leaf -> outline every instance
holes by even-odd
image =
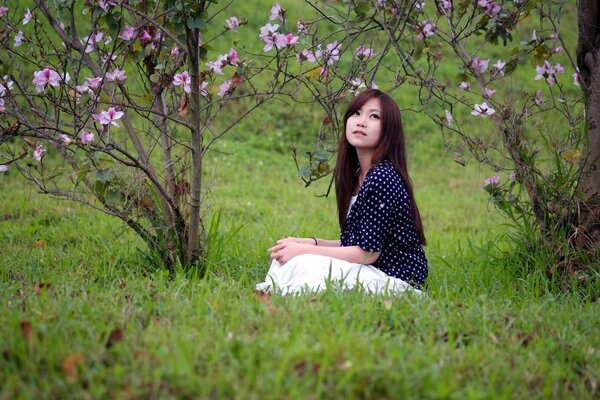
[[[545,44],[543,44],[537,47],[536,47],[532,53],[531,64],[534,66],[542,65],[547,58],[548,60],[548,58],[552,52],[550,50]]]
[[[111,182],[114,178],[113,172],[112,169],[108,168],[103,168],[105,169],[100,169],[96,171],[96,175],[95,180],[98,182],[106,183]]]
[[[35,246],[36,248],[41,249],[45,248],[46,244],[44,240],[42,239],[38,239],[37,241],[36,239]]]
[[[189,29],[196,29],[194,28],[201,30],[205,28],[206,26],[206,21],[200,18],[191,18],[187,20],[187,25]]]
[[[298,171],[301,178],[308,179],[311,177],[312,173],[312,168],[309,166],[305,166]]]
[[[106,344],[106,348],[110,348],[111,347],[116,343],[122,341],[124,336],[122,329],[118,328],[111,331],[111,332],[108,339]]]
[[[79,353],[68,355],[65,359],[62,366],[65,377],[68,381],[72,382],[78,379],[78,369],[84,367],[85,361],[84,356]]]
[[[321,71],[321,67],[317,67],[313,69],[306,73],[306,77],[309,78],[316,78],[320,76]]]
[[[580,150],[576,149],[570,149],[572,150],[565,151],[563,154],[563,160],[567,162],[573,162],[578,161],[582,154]]]
[[[110,205],[117,206],[121,204],[124,200],[124,199],[123,195],[119,192],[115,190],[111,190],[106,193],[105,198],[106,202],[110,204]]]
[[[329,160],[330,155],[328,151],[324,150],[320,149],[322,150],[317,150],[314,155],[314,158],[318,161],[324,162]]]
[[[189,107],[189,102],[188,97],[186,93],[184,93],[181,98],[179,102],[178,112],[181,117],[185,117],[187,115]]]

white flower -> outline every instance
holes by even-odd
[[[14,46],[15,48],[21,45],[23,42],[24,35],[22,31],[18,31],[14,38]]]
[[[22,24],[25,25],[29,23],[32,18],[32,16],[31,12],[28,7],[26,11],[26,12],[22,20]]]
[[[445,116],[447,123],[448,126],[452,125],[453,117],[450,111],[446,109],[445,112]]]
[[[477,116],[484,118],[488,116],[493,115],[496,111],[492,108],[485,102],[481,103],[483,104],[475,104],[474,109],[471,113],[472,115]]]

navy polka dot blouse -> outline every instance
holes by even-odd
[[[372,265],[388,275],[402,280],[420,288],[424,284],[428,273],[428,264],[411,216],[411,202],[401,176],[389,161],[384,161],[371,168],[358,194],[356,201],[352,206],[346,219],[341,237],[342,246],[358,246],[366,251],[380,252],[380,256]]]

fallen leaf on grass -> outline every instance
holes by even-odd
[[[106,344],[106,348],[110,348],[111,347],[116,343],[122,341],[124,335],[122,329],[117,328],[112,331],[111,332],[109,336],[108,340]]]
[[[45,248],[46,244],[44,240],[42,239],[40,239],[35,242],[35,247],[39,249],[41,249]]]
[[[35,294],[40,294],[43,290],[47,290],[46,291],[51,289],[51,284],[49,283],[38,283],[33,289]]]
[[[28,344],[31,342],[32,326],[30,322],[28,321],[22,321],[20,324],[21,333],[24,339]]]
[[[78,376],[78,368],[83,368],[84,366],[85,360],[84,356],[79,353],[68,355],[65,359],[62,366],[65,377],[68,381],[73,381],[77,380]]]
[[[297,375],[301,377],[305,375],[305,373],[310,371],[314,374],[318,374],[318,373],[320,369],[320,364],[314,362],[310,363],[306,361],[301,361],[297,363],[296,363],[293,367]]]

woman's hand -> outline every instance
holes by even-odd
[[[285,242],[296,243],[305,244],[309,244],[314,245],[315,243],[314,239],[310,238],[306,238],[286,237],[288,238],[281,239],[277,241],[277,245],[278,244]]]
[[[288,238],[279,240],[276,245],[269,249],[271,259],[278,261],[281,266],[294,257],[303,254],[309,253],[310,249],[314,247],[313,245],[309,245],[289,239],[297,239],[295,238]]]

